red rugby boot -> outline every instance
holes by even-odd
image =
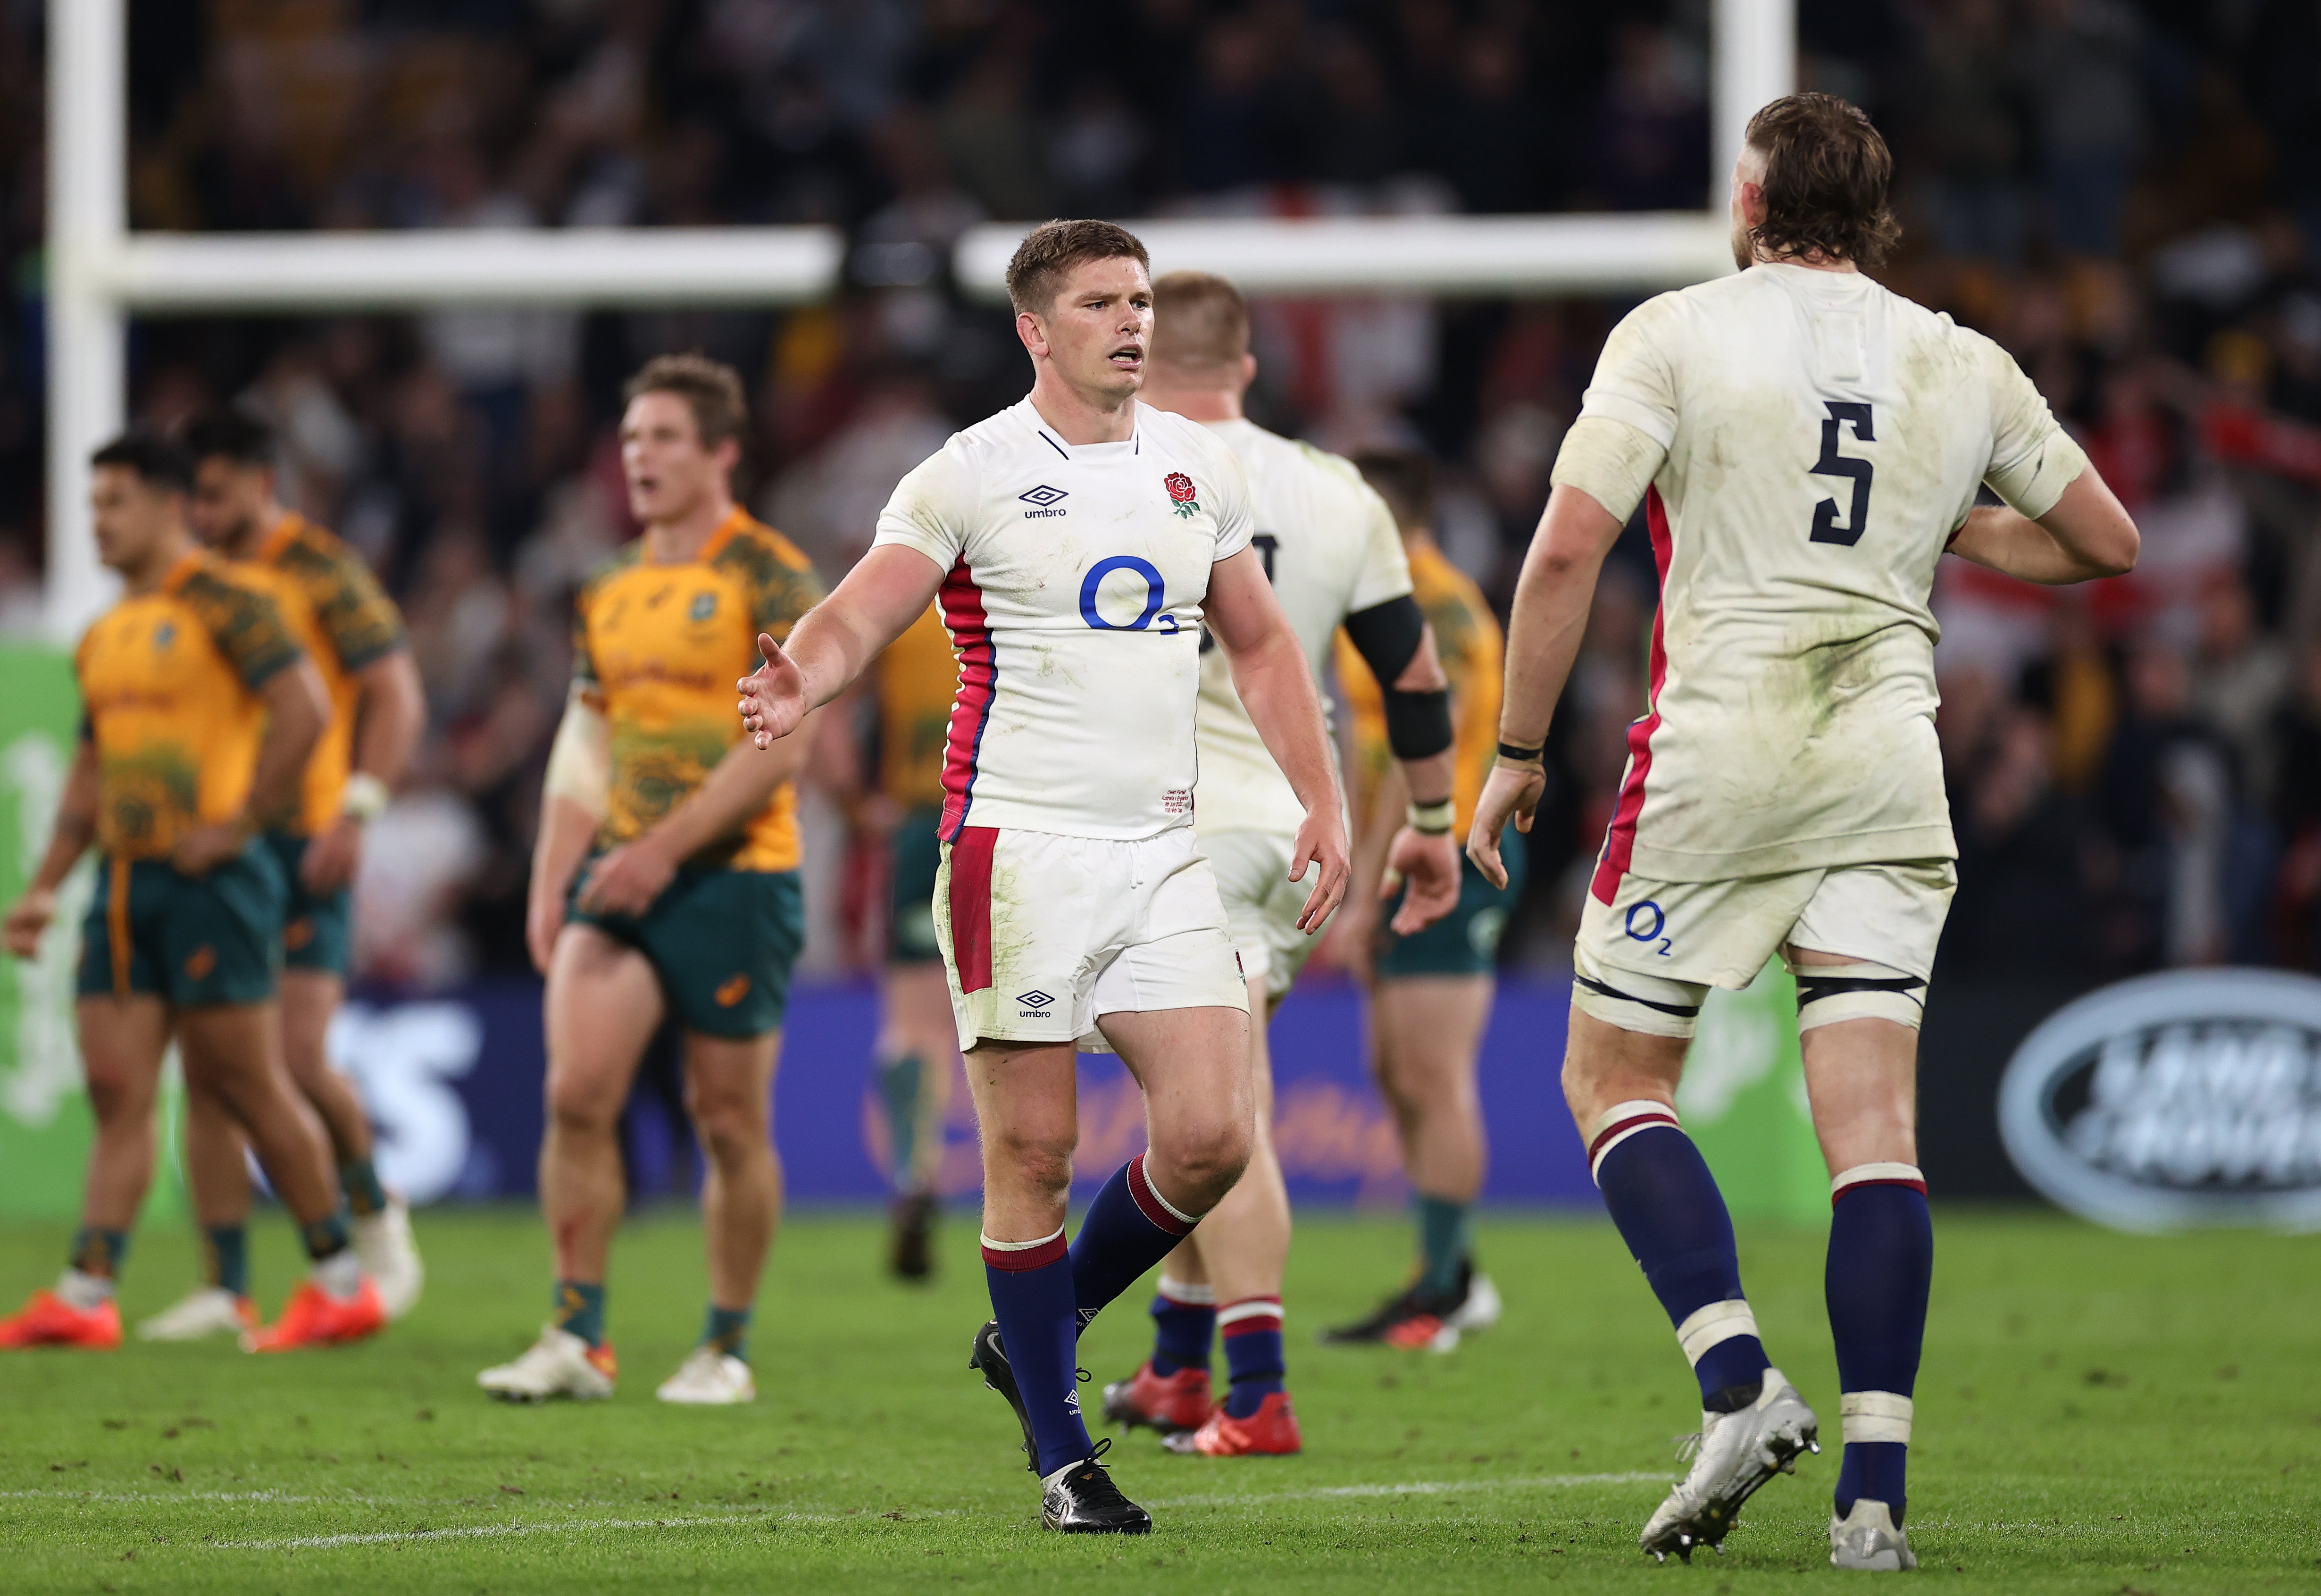
[[[295,1289],[277,1323],[244,1334],[244,1350],[255,1353],[271,1353],[352,1343],[378,1333],[388,1319],[376,1283],[365,1274],[354,1296],[343,1299],[333,1297],[313,1279],[305,1280]]]
[[[0,1321],[0,1349],[20,1349],[41,1346],[57,1346],[96,1350],[115,1350],[122,1341],[122,1327],[117,1304],[110,1298],[91,1309],[75,1308],[50,1289],[36,1290],[18,1314]]]
[[[1205,1369],[1185,1366],[1168,1377],[1157,1375],[1149,1358],[1129,1380],[1108,1384],[1104,1391],[1103,1412],[1106,1419],[1130,1428],[1143,1425],[1168,1436],[1197,1429],[1210,1419],[1212,1409],[1210,1373]]]
[[[1302,1450],[1302,1439],[1287,1391],[1268,1392],[1256,1410],[1245,1418],[1234,1418],[1220,1405],[1197,1430],[1169,1436],[1162,1443],[1173,1452],[1215,1457],[1295,1455]]]

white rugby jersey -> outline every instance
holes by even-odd
[[[1139,405],[1133,436],[1125,442],[1068,446],[1027,399],[961,433],[901,481],[878,522],[874,544],[899,544],[921,552],[948,572],[938,597],[961,666],[948,734],[941,835],[953,841],[967,825],[1119,840],[1139,839],[1191,822],[1197,768],[1194,733],[1203,606],[1213,564],[1248,547],[1252,531],[1242,469],[1225,444],[1196,422]]]
[[[1326,713],[1331,704],[1323,679],[1335,630],[1347,616],[1412,591],[1407,564],[1391,513],[1349,461],[1268,432],[1245,419],[1207,424],[1238,457],[1248,480],[1255,543],[1279,601],[1315,675]],[[1204,834],[1242,828],[1294,835],[1306,813],[1239,699],[1224,652],[1209,638],[1203,639],[1197,741],[1200,762],[1197,825]]]
[[[1997,344],[1855,274],[1761,263],[1735,276],[1658,296],[1629,314],[1607,339],[1581,414],[1625,424],[1664,451],[1645,501],[1662,593],[1651,643],[1649,712],[1629,729],[1630,761],[1591,890],[1608,904],[1623,871],[1681,881],[1731,879],[1855,863],[1956,857],[1934,721],[1938,701],[1932,652],[1939,632],[1928,603],[1936,563],[1985,482],[2026,515],[2045,515],[2071,477],[2056,479],[2055,461],[2076,451],[2033,385]]]

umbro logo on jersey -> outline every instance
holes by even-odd
[[[1035,1014],[1043,1011],[1051,1006],[1055,999],[1051,995],[1036,988],[1018,996],[1016,1001],[1025,1006],[1026,1010]]]
[[[1017,496],[1019,499],[1035,507],[1024,512],[1024,518],[1046,518],[1062,516],[1066,512],[1053,506],[1069,496],[1067,491],[1043,484]]]

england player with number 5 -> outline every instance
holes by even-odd
[[[780,647],[761,637],[765,666],[741,683],[741,713],[762,748],[835,695],[938,597],[961,665],[945,764],[942,867],[933,907],[985,1154],[983,1252],[996,1318],[975,1336],[970,1363],[1015,1409],[1051,1529],[1142,1533],[1151,1518],[1113,1484],[1082,1422],[1075,1381],[1075,1338],[1097,1313],[1170,1253],[1233,1187],[1251,1155],[1253,1107],[1246,989],[1214,875],[1194,840],[1195,709],[1205,625],[1223,647],[1242,704],[1305,809],[1285,873],[1315,880],[1298,928],[1316,932],[1342,898],[1350,869],[1344,822],[1324,717],[1306,655],[1276,601],[1252,540],[1249,493],[1233,449],[1203,424],[1137,402],[1152,327],[1152,289],[1142,244],[1109,223],[1051,222],[1028,235],[1007,271],[1016,328],[1036,370],[1028,398],[958,435],[897,487],[868,554]],[[1063,1228],[1075,1144],[1075,1045],[1116,1050],[1145,1092],[1150,1147],[1109,1178],[1068,1248]]]
[[[1824,94],[1772,102],[1752,119],[1731,185],[1737,275],[1649,300],[1614,329],[1562,451],[1512,611],[1499,761],[1478,807],[1469,853],[1497,880],[1506,822],[1527,827],[1543,785],[1540,749],[1578,646],[1600,562],[1639,502],[1644,506],[1661,584],[1645,715],[1629,729],[1630,760],[1579,929],[1565,1090],[1608,1208],[1692,1361],[1705,1411],[1692,1469],[1646,1523],[1640,1544],[1657,1556],[1720,1544],[1747,1496],[1817,1443],[1817,1418],[1768,1357],[1743,1288],[1723,1199],[1672,1106],[1688,1039],[1708,987],[1741,988],[1778,953],[1797,975],[1807,1087],[1834,1194],[1826,1280],[1845,1442],[1829,1535],[1834,1564],[1873,1571],[1915,1566],[1903,1530],[1905,1466],[1932,1266],[1932,1229],[1915,1144],[1916,1035],[1956,858],[1936,738],[1931,585],[1944,551],[2027,580],[2065,584],[2127,571],[2139,549],[2136,527],[2012,359],[1989,340],[1886,290],[1866,276],[1893,241],[1888,148],[1860,110]]]

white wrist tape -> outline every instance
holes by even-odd
[[[1911,1438],[1914,1405],[1912,1398],[1885,1391],[1843,1392],[1841,1403],[1842,1436],[1846,1443],[1889,1443],[1907,1445]]]
[[[386,782],[373,773],[360,771],[350,773],[342,790],[341,813],[356,821],[368,823],[385,810],[391,799],[391,792]]]
[[[1752,1310],[1743,1299],[1711,1302],[1689,1315],[1677,1329],[1679,1344],[1689,1363],[1697,1365],[1701,1356],[1712,1347],[1726,1340],[1743,1336],[1754,1336],[1759,1334]]]
[[[567,798],[595,816],[602,817],[608,809],[612,735],[606,717],[577,690],[569,697],[551,752],[543,789],[544,797]]]

